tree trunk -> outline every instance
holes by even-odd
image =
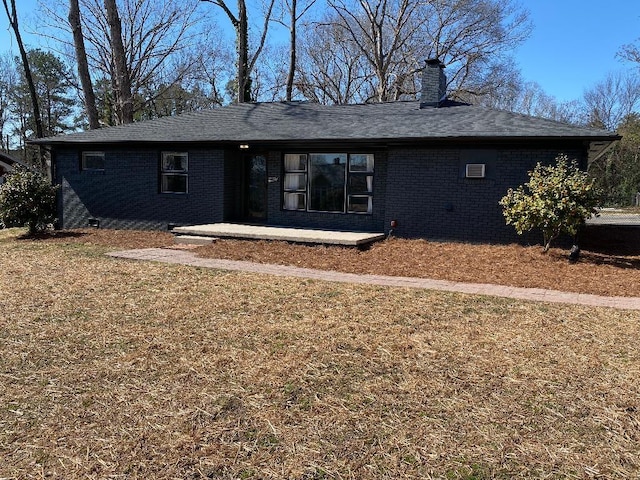
[[[44,136],[38,99],[26,51],[20,33],[17,14],[15,0],[11,0],[11,11],[6,0],[2,0],[10,24],[14,32],[19,49],[26,79],[31,99],[36,130],[35,134],[37,139]],[[38,158],[41,170],[46,171],[46,162],[41,147],[38,147]]]
[[[286,87],[286,101],[292,101],[294,79],[296,64],[296,44],[297,4],[297,0],[291,0],[290,13],[290,61]]]
[[[249,72],[249,57],[248,34],[248,24],[246,4],[244,0],[238,0],[238,22],[237,26],[238,56],[238,103],[251,102],[251,84]]]
[[[123,45],[121,21],[118,12],[115,0],[104,0],[110,32],[111,47],[116,80],[117,89],[116,93],[118,108],[118,123],[124,124],[133,122],[133,105],[130,73],[127,66],[124,45]]]
[[[96,100],[90,76],[81,24],[80,9],[78,0],[70,0],[70,4],[68,18],[72,31],[73,35],[76,58],[78,66],[78,73],[81,83],[85,108],[87,115],[90,129],[95,129],[99,128],[98,114],[96,106]]]
[[[254,54],[249,59],[249,39],[247,9],[245,0],[238,0],[238,14],[237,18],[228,7],[224,0],[201,0],[201,1],[215,4],[223,10],[230,20],[234,28],[236,33],[238,61],[237,66],[237,103],[252,102],[252,90],[251,73],[260,54],[265,44],[268,29],[275,0],[271,0],[268,6],[268,10],[265,15],[264,23],[261,37]]]

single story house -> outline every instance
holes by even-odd
[[[306,102],[246,103],[125,125],[37,140],[52,151],[52,179],[61,186],[59,197],[59,227],[66,229],[92,225],[107,228],[165,229],[180,225],[231,222],[363,232],[388,232],[393,221],[396,236],[486,242],[514,241],[517,237],[512,227],[505,224],[498,202],[508,189],[523,183],[537,162],[551,163],[562,152],[577,160],[584,169],[620,136],[610,132],[446,100],[443,64],[431,59],[424,68],[421,101],[329,106]]]
[[[25,164],[9,155],[8,153],[0,152],[0,185],[4,182],[6,174],[14,170],[16,165],[20,165],[25,166]]]

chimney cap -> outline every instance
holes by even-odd
[[[430,66],[438,66],[441,68],[445,68],[445,65],[437,58],[431,58],[426,60],[426,64]]]

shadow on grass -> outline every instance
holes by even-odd
[[[80,238],[87,235],[85,232],[73,231],[59,231],[51,230],[49,231],[41,232],[34,234],[25,233],[16,237],[17,240],[22,241],[36,241],[59,240],[71,238]]]

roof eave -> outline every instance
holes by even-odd
[[[174,141],[152,140],[105,139],[97,140],[71,139],[62,137],[58,139],[54,138],[29,140],[28,143],[37,145],[64,146],[102,145],[106,146],[127,145],[136,146],[159,145],[186,145],[191,144],[227,147],[241,144],[270,146],[302,143],[309,144],[338,143],[345,144],[350,143],[359,144],[372,143],[390,145],[397,145],[456,142],[511,143],[519,143],[536,141],[547,142],[569,141],[573,142],[580,141],[595,144],[606,144],[606,147],[622,137],[616,134],[609,135],[557,136],[518,136],[496,135],[450,136],[425,137],[353,138],[322,138],[242,139],[202,140],[203,139]]]

